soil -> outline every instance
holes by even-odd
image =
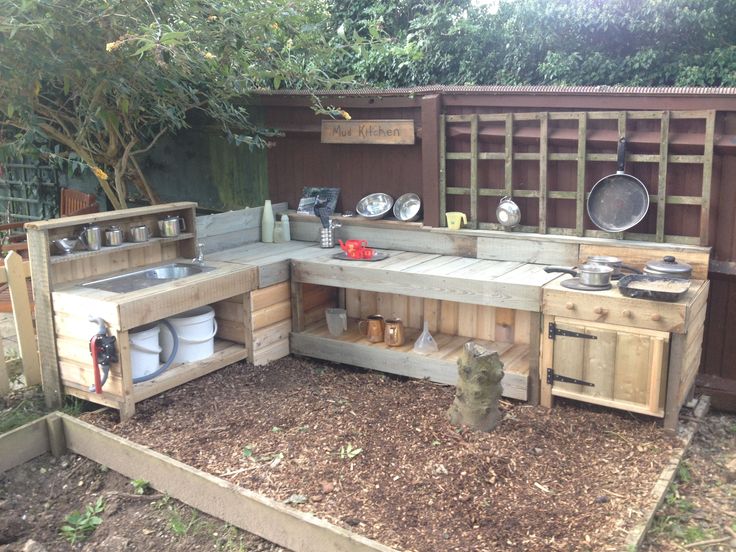
[[[679,440],[668,436],[654,419],[561,400],[553,410],[502,400],[503,421],[492,433],[478,433],[449,425],[445,415],[454,397],[454,388],[341,366],[290,357],[260,368],[239,363],[139,404],[134,418],[121,424],[113,411],[83,414],[84,419],[193,466],[404,551],[559,550],[620,550],[628,530],[641,521],[652,487]]]
[[[280,552],[285,549],[229,526],[220,520],[202,514],[177,501],[161,495],[150,489],[143,495],[136,494],[130,480],[85,458],[69,455],[56,459],[47,454],[0,475],[0,551],[48,552],[78,550],[86,552],[136,550],[182,551],[203,550]],[[84,511],[87,505],[93,504],[101,497],[105,508],[100,515],[102,522],[86,539],[72,545],[59,533],[67,516],[75,511]]]

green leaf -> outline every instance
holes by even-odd
[[[160,43],[164,45],[174,45],[179,42],[184,38],[188,36],[188,32],[168,32],[161,35]]]
[[[275,89],[279,89],[281,85],[282,81],[281,78],[277,78],[279,77],[275,78],[274,77],[273,84],[274,82],[274,87]]]
[[[253,450],[252,449],[248,447],[244,447],[242,452],[244,457],[246,458],[250,458],[253,454]]]
[[[12,118],[15,111],[14,107],[12,103],[8,103],[6,113],[7,111],[7,114],[8,118]]]

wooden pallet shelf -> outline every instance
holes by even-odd
[[[402,347],[389,347],[384,343],[371,343],[358,331],[358,320],[350,318],[348,322],[348,331],[336,338],[329,333],[324,319],[307,326],[304,331],[291,334],[291,353],[343,363],[419,379],[428,379],[435,382],[454,385],[457,379],[457,361],[466,342],[473,341],[490,350],[498,352],[504,365],[503,396],[521,400],[527,400],[530,345],[486,341],[465,337],[438,333],[432,334],[439,346],[439,352],[428,355],[420,355],[412,351],[413,345],[421,331],[413,328],[405,328],[406,342]]]
[[[125,242],[117,246],[104,246],[98,250],[94,251],[84,251],[74,252],[64,255],[54,255],[50,257],[50,264],[60,264],[72,262],[91,257],[101,257],[107,255],[115,254],[123,251],[147,248],[158,243],[164,244],[191,239],[196,236],[192,233],[183,233],[178,236],[165,238],[159,237],[154,237],[145,242]]]
[[[715,110],[698,111],[640,111],[508,113],[445,115],[440,118],[440,218],[443,225],[449,196],[467,196],[469,200],[468,227],[487,230],[505,230],[502,225],[479,217],[479,198],[498,197],[526,198],[538,201],[538,218],[536,223],[516,227],[514,231],[586,237],[619,238],[649,241],[707,245],[709,241],[712,175],[715,133]],[[625,137],[632,126],[629,121],[648,121],[659,122],[658,154],[627,154],[628,163],[657,164],[657,179],[649,185],[656,193],[650,193],[650,204],[656,205],[656,230],[651,234],[639,232],[610,233],[586,227],[587,214],[585,209],[588,179],[586,165],[593,163],[615,163],[616,154],[588,152],[588,145],[592,135],[603,131],[589,127],[589,121],[613,121],[618,129],[605,131],[607,137]],[[702,184],[699,194],[690,196],[667,194],[668,170],[670,165],[702,165]],[[672,205],[688,205],[700,208],[699,236],[668,235],[665,231],[667,207]],[[704,129],[701,142],[688,145],[702,148],[702,154],[670,154],[670,142],[682,142],[682,136],[671,132],[670,123],[674,120],[702,120]],[[548,165],[554,162],[576,162],[575,191],[549,190]],[[549,200],[567,200],[576,202],[574,228],[556,227],[550,224],[547,209]],[[550,143],[562,131],[568,139],[574,128],[555,128],[550,124],[557,121],[577,121],[577,131],[577,151],[573,153],[548,151]],[[514,161],[538,162],[538,181],[536,189],[520,190],[514,174]],[[480,184],[478,167],[480,161],[503,162],[503,187]],[[448,182],[447,161],[461,161],[470,163],[468,181]],[[469,151],[447,151],[448,137],[469,137]],[[503,140],[503,151],[481,151],[481,137]],[[537,144],[537,152],[519,151],[517,123],[527,123],[523,128],[524,149],[531,144]],[[609,140],[613,150],[615,141]]]

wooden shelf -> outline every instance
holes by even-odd
[[[158,377],[152,380],[133,385],[133,395],[135,403],[217,370],[223,367],[246,358],[247,350],[244,345],[221,339],[215,339],[213,355],[200,361],[195,362],[174,364]]]
[[[107,255],[116,253],[121,251],[138,249],[150,246],[158,242],[165,243],[171,243],[187,239],[195,238],[193,233],[183,233],[178,236],[165,238],[159,237],[153,237],[145,242],[125,242],[118,246],[104,247],[95,251],[84,251],[76,252],[65,255],[51,255],[50,260],[51,264],[65,263],[74,261],[99,255]]]
[[[382,371],[414,378],[431,380],[440,383],[455,385],[457,377],[457,361],[465,343],[473,341],[499,354],[504,365],[503,396],[527,401],[527,386],[529,367],[529,345],[486,341],[460,336],[455,336],[437,333],[433,334],[440,351],[427,355],[420,355],[412,351],[414,343],[421,332],[417,329],[405,328],[405,345],[398,347],[389,347],[384,343],[371,343],[358,331],[358,320],[348,319],[348,331],[339,337],[331,336],[324,320],[306,327],[305,331],[291,334],[291,353]]]

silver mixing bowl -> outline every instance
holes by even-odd
[[[393,199],[390,195],[383,193],[373,193],[361,199],[356,206],[356,211],[358,215],[368,219],[381,219],[390,211],[393,205]]]
[[[393,208],[393,213],[396,219],[400,221],[409,222],[416,220],[419,216],[421,208],[421,201],[418,195],[414,193],[407,193],[400,196],[395,202]]]

